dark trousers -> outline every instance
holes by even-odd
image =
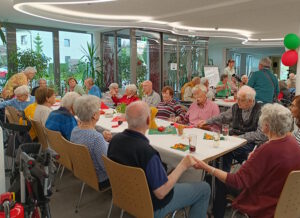
[[[226,195],[229,193],[238,193],[238,191],[230,187],[228,187],[222,182],[216,178],[215,186],[216,190],[215,197],[213,205],[213,213],[215,218],[223,218],[224,216],[226,205],[227,203],[226,199]],[[223,165],[222,170],[227,171],[225,172],[230,172],[233,158],[234,159],[241,163],[246,160],[247,160],[248,155],[253,149],[255,145],[253,143],[249,143],[227,154],[223,157]]]

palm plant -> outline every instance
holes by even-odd
[[[90,77],[91,77],[96,80],[95,81],[96,85],[97,85],[101,88],[103,88],[103,75],[101,70],[102,68],[102,63],[101,59],[97,55],[98,46],[95,46],[92,42],[92,44],[87,43],[87,49],[86,49],[82,47],[82,51],[84,54],[84,56],[80,59],[83,60],[87,65],[87,71],[85,77],[84,75],[85,78]]]
[[[5,44],[6,44],[6,40],[5,35],[2,29],[1,28],[2,26],[0,22],[0,35],[1,41]]]

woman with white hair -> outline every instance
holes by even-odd
[[[95,128],[100,116],[100,100],[98,97],[91,95],[85,95],[76,99],[73,107],[76,115],[79,119],[78,126],[73,129],[71,136],[70,141],[75,143],[80,144],[87,146],[94,164],[98,179],[100,189],[103,189],[111,185],[110,184],[105,169],[102,159],[102,155],[107,155],[108,145],[101,133],[97,132]]]
[[[24,111],[24,110],[27,106],[31,104],[35,101],[35,97],[30,95],[29,88],[27,85],[23,85],[18,87],[14,90],[15,98],[5,101],[0,103],[0,108],[4,108],[7,106],[11,106],[17,109],[17,110]]]
[[[196,159],[197,163],[195,167],[206,171],[226,184],[226,185],[241,191],[237,198],[232,203],[233,208],[238,209],[241,213],[248,214],[249,217],[273,217],[275,209],[285,182],[290,172],[294,170],[300,170],[300,148],[296,140],[290,133],[293,123],[293,119],[289,110],[283,106],[278,104],[267,104],[262,108],[259,120],[259,125],[263,132],[268,137],[268,141],[255,150],[250,153],[247,160],[236,173],[228,173],[210,166],[204,162]]]
[[[279,89],[278,80],[270,69],[271,67],[271,63],[272,63],[270,59],[266,57],[267,58],[262,58],[259,63],[259,71],[253,72],[248,82],[248,86],[249,86],[255,89],[256,93],[256,101],[262,102],[265,103],[271,103],[275,100],[276,100],[279,93]]]
[[[137,95],[137,88],[135,84],[128,84],[125,89],[125,93],[121,98],[117,98],[116,95],[115,96],[113,92],[112,95],[112,99],[116,106],[117,105],[122,103],[126,103],[124,104],[128,105],[133,102],[139,100],[138,96]]]
[[[15,74],[8,80],[2,91],[2,96],[4,99],[8,99],[13,97],[14,91],[15,88],[24,85],[28,85],[29,81],[31,81],[35,75],[37,71],[36,70],[34,67],[27,67],[23,72]]]
[[[62,136],[68,140],[70,140],[72,129],[77,126],[77,121],[74,116],[74,111],[73,106],[76,99],[80,97],[79,93],[73,92],[68,92],[62,99],[60,108],[57,110],[52,111],[49,115],[45,125],[48,129],[55,131],[59,131],[62,135]]]

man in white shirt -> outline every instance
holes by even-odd
[[[153,89],[152,82],[149,80],[147,80],[142,83],[142,84],[144,96],[142,97],[142,101],[146,102],[149,106],[150,107],[156,107],[161,100],[160,95],[156,92]]]

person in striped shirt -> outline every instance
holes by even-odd
[[[162,96],[163,100],[157,105],[158,112],[156,116],[156,118],[168,120],[170,118],[171,114],[174,114],[175,116],[175,122],[184,122],[184,120],[186,112],[179,103],[178,103],[173,99],[174,93],[174,92],[173,88],[169,86],[165,86],[162,90]]]

